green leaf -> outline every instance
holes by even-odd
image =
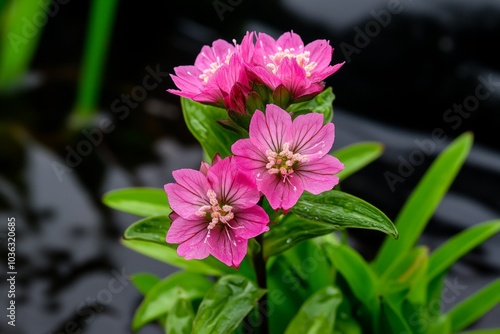
[[[375,142],[366,142],[362,143],[353,144],[333,152],[332,155],[338,158],[344,165],[344,170],[337,174],[341,181],[345,180],[345,179],[380,157],[383,152],[383,145]]]
[[[176,254],[177,245],[169,244],[165,241],[166,235],[170,226],[170,219],[166,216],[158,216],[143,219],[129,226],[124,233],[124,238],[122,242],[124,245],[140,253],[161,261],[192,272],[201,273],[209,275],[220,276],[224,274],[229,274],[238,272],[233,268],[229,267],[211,256],[202,260],[186,260]],[[251,278],[253,277],[254,273],[249,264],[246,257],[241,264],[240,269],[241,274]]]
[[[223,158],[231,154],[231,145],[240,138],[235,132],[228,131],[216,122],[223,120],[230,120],[225,109],[202,104],[186,98],[181,98],[181,102],[184,118],[189,129],[194,136],[200,143],[204,150],[205,154],[205,159],[210,162],[217,152]]]
[[[452,325],[452,332],[456,332],[465,328],[481,317],[499,303],[500,303],[500,279],[497,279],[482,289],[475,293],[452,308],[446,315],[450,318]]]
[[[259,288],[251,281],[243,276],[235,275],[230,275],[220,278],[217,282],[208,292],[205,296],[200,305],[193,324],[193,333],[201,334],[208,333],[229,333],[234,330],[249,312],[256,306],[259,299],[265,294],[265,290]]]
[[[324,114],[324,125],[332,121],[333,115],[333,108],[332,104],[335,98],[335,97],[330,86],[321,93],[312,99],[308,101],[297,103],[290,105],[287,109],[288,112],[292,112],[293,116],[295,117],[299,115],[308,113],[312,111],[318,113]]]
[[[141,294],[145,295],[150,291],[153,286],[160,282],[160,277],[159,279],[156,275],[149,273],[136,273],[131,276],[131,280],[134,285],[141,293]]]
[[[200,298],[204,296],[213,284],[204,276],[192,273],[180,272],[171,275],[158,283],[149,291],[135,313],[132,323],[132,329],[136,331],[146,324],[154,320],[171,311],[179,294],[178,287],[182,288],[185,292],[184,297],[189,300]]]
[[[143,219],[134,223],[127,228],[124,233],[124,238],[130,240],[138,240],[149,241],[158,243],[162,245],[166,244],[166,235],[170,227],[171,220],[166,216],[157,216]]]
[[[330,233],[336,229],[335,226],[321,222],[313,221],[301,218],[292,213],[288,213],[278,224],[272,226],[269,232],[264,234],[264,257],[267,258],[277,255],[285,251],[306,240]]]
[[[412,248],[420,236],[423,230],[463,164],[465,161],[474,139],[470,133],[465,133],[457,138],[433,163],[407,201],[403,207],[395,222],[401,237],[399,241],[386,238],[374,262],[375,271],[380,274],[386,270],[391,264],[397,262],[398,258],[404,256],[408,250]]]
[[[191,302],[187,299],[182,297],[178,297],[175,302],[173,306],[167,316],[165,326],[165,332],[169,334],[190,334],[192,330],[192,326],[195,315],[193,309]],[[186,293],[183,291],[179,293],[181,296]]]
[[[381,319],[380,323],[381,327],[380,333],[395,333],[399,334],[408,333],[412,333],[412,332],[401,313],[401,309],[394,307],[387,299],[381,299]]]
[[[326,235],[321,237],[307,240],[286,251],[270,259],[267,266],[268,299],[269,305],[273,305],[274,311],[269,313],[269,323],[271,333],[284,333],[287,325],[297,313],[305,301],[310,295],[323,288],[330,285],[333,281],[335,276],[335,272],[329,255],[326,251],[330,244],[334,244],[335,241],[332,235]]]
[[[334,263],[335,268],[344,278],[357,299],[364,304],[374,317],[377,317],[379,312],[379,305],[377,297],[377,279],[372,270],[368,264],[357,251],[350,247],[345,245],[335,245],[331,244],[327,250],[330,254],[330,257]]]
[[[203,260],[187,260],[177,255],[176,246],[165,243],[164,245],[155,242],[139,240],[130,240],[122,239],[122,244],[127,247],[139,253],[160,261],[186,270],[190,272],[218,276],[226,274],[229,272],[235,272],[234,269],[226,266],[219,261],[212,257],[209,257]]]
[[[328,286],[315,293],[305,301],[298,313],[289,324],[285,333],[288,334],[298,334],[333,333],[337,309],[341,302],[342,298],[341,292],[333,286]]]
[[[50,3],[50,0],[17,0],[15,1],[10,1],[2,6],[3,10],[0,17],[0,91],[13,88],[23,75],[27,72],[32,59],[36,51],[39,40],[40,34],[46,24],[35,24],[41,20],[47,20],[47,7]]]
[[[431,322],[430,322],[429,326],[425,332],[427,334],[453,334],[452,330],[451,323],[448,317],[443,316],[439,316],[435,321]]]
[[[443,244],[431,254],[427,276],[429,280],[446,271],[461,257],[500,231],[500,220],[495,220],[471,227],[453,237]]]
[[[300,198],[297,203],[290,211],[302,218],[331,225],[332,229],[359,228],[378,230],[397,238],[399,233],[396,228],[389,218],[377,208],[365,201],[352,195],[336,190],[332,190],[318,195],[314,195],[305,192]]]
[[[165,191],[163,189],[151,188],[125,188],[108,192],[104,195],[103,200],[104,204],[114,209],[133,214],[146,217],[150,216],[169,215],[171,211]]]

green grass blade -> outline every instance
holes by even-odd
[[[429,264],[427,276],[429,281],[444,272],[461,257],[500,231],[500,220],[495,220],[474,226],[458,234],[442,245],[431,254]]]
[[[464,332],[460,332],[460,334],[500,334],[500,328],[496,328],[498,329],[483,329],[468,331]]]
[[[375,271],[379,274],[383,272],[393,263],[406,254],[407,251],[413,247],[442,199],[465,161],[473,142],[473,137],[471,133],[465,133],[454,140],[446,150],[442,152],[439,156],[433,163],[407,201],[398,216],[395,223],[401,237],[398,241],[391,238],[386,238],[374,262]]]
[[[84,121],[90,117],[96,112],[101,84],[101,77],[104,72],[103,67],[106,59],[106,55],[112,30],[116,10],[118,2],[117,0],[109,0],[105,1],[99,0],[93,0],[91,5],[89,25],[85,47],[81,76],[78,90],[74,122]]]
[[[480,290],[457,305],[450,310],[447,314],[451,321],[452,325],[452,332],[454,333],[465,328],[481,317],[499,303],[500,303],[500,279],[497,279],[484,288]]]

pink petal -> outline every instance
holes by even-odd
[[[331,149],[334,141],[334,123],[329,123],[323,126],[324,116],[325,115],[317,113],[308,113],[310,114],[300,115],[294,119],[292,129],[294,136],[292,147],[292,151],[309,156],[309,159],[316,159],[321,157],[328,153]]]
[[[284,50],[285,49],[289,49],[294,48],[296,52],[297,51],[305,46],[302,40],[298,34],[296,34],[292,31],[290,32],[286,32],[280,36],[276,42],[276,45],[280,47]]]
[[[258,147],[260,151],[265,152],[268,148],[276,152],[281,149],[284,143],[291,140],[291,136],[290,129],[292,124],[291,117],[286,111],[277,106],[269,103],[266,107],[266,116],[261,111],[257,110],[251,120],[249,131],[251,142]]]
[[[181,217],[179,217],[173,221],[167,234],[166,241],[174,244],[181,243],[177,249],[178,256],[182,256],[188,259],[202,259],[207,257],[210,253],[210,249],[208,245],[205,241],[208,232],[207,227],[208,225],[204,218],[196,217],[196,220],[187,220]]]
[[[320,159],[310,163],[300,163],[295,169],[295,175],[301,179],[304,189],[305,190],[314,194],[318,194],[332,189],[339,182],[339,178],[333,175],[343,170],[344,166],[338,159],[330,155],[326,155]]]
[[[267,225],[269,222],[269,218],[263,208],[259,206],[253,206],[253,207],[240,211],[236,212],[234,219],[230,223],[234,233],[237,238],[248,239],[255,237],[269,230],[269,228]]]
[[[276,74],[277,77],[279,77],[285,87],[289,90],[292,95],[294,99],[309,93],[307,89],[310,84],[305,72],[304,68],[298,65],[296,59],[284,58],[281,63]]]
[[[241,56],[244,63],[251,63],[254,52],[255,47],[253,42],[255,33],[253,32],[247,32],[243,39],[242,40],[241,44],[238,49],[238,51]]]
[[[314,82],[318,82],[324,80],[324,79],[338,71],[345,63],[345,61],[332,66],[329,66],[325,69],[320,71],[318,70],[313,72],[309,78],[310,80]]]
[[[294,175],[288,177],[284,183],[282,178],[276,175],[264,173],[260,182],[258,182],[259,189],[267,198],[272,208],[276,210],[277,209],[282,208],[286,210],[290,209],[297,201],[301,195],[304,189],[301,180],[301,178]]]
[[[223,228],[211,230],[210,237],[207,239],[209,244],[211,254],[216,258],[227,265],[238,268],[247,252],[248,241],[246,239],[236,238],[232,229],[228,227],[223,227]]]
[[[264,66],[266,65],[260,66],[248,64],[245,64],[247,73],[249,80],[255,82],[263,84],[273,90],[277,88],[281,84],[281,80],[266,67]]]
[[[255,174],[260,173],[267,170],[265,167],[268,162],[267,156],[254,145],[251,140],[252,139],[241,139],[237,141],[232,145],[231,150],[234,155],[235,155],[234,159],[237,164],[242,168],[251,172]]]
[[[277,48],[276,41],[270,36],[264,33],[259,33],[255,45],[255,49],[253,59],[253,63],[259,65],[264,66],[270,61],[268,57],[275,54],[277,52]]]
[[[329,66],[331,61],[332,57],[333,50],[328,41],[324,40],[316,40],[312,42],[305,46],[305,51],[310,51],[310,56],[309,63],[315,62],[316,66],[313,71],[315,72],[323,70]]]
[[[170,183],[165,185],[165,190],[168,196],[169,204],[174,211],[182,217],[186,219],[193,218],[200,207],[208,203],[207,193],[210,188],[205,176],[199,171],[188,169],[181,169],[173,172],[173,176],[177,183]]]
[[[197,57],[195,61],[195,66],[202,71],[210,68],[212,63],[221,64],[225,62],[227,56],[233,54],[235,47],[231,44],[226,41],[220,39],[213,42],[212,47],[205,45],[202,49],[200,53]]]
[[[237,164],[229,158],[225,158],[212,166],[207,174],[207,178],[212,188],[216,194],[220,205],[228,204],[238,209],[244,209],[256,205],[260,198],[260,195],[254,180],[240,170],[239,170]]]

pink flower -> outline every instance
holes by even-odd
[[[255,112],[250,123],[249,134],[250,138],[238,140],[232,147],[234,158],[239,165],[253,174],[257,181],[258,188],[268,199],[272,208],[288,210],[296,203],[304,190],[317,194],[331,189],[338,183],[339,179],[335,174],[343,170],[343,164],[336,158],[328,154],[334,142],[334,125],[330,123],[323,125],[323,114],[311,113],[299,116],[292,121],[291,117],[286,111],[275,105],[267,104],[265,116],[259,109]]]
[[[257,203],[260,198],[260,194],[256,187],[255,182],[250,176],[240,170],[231,158],[220,159],[216,158],[217,162],[212,165],[202,164],[200,171],[189,169],[183,169],[172,172],[176,183],[171,183],[164,185],[170,205],[174,212],[171,216],[173,221],[166,237],[166,242],[180,244],[177,250],[178,256],[183,256],[187,259],[202,259],[211,254],[225,264],[237,268],[245,256],[247,251],[248,239],[252,238],[269,230],[268,226],[269,218],[265,212]]]
[[[250,89],[249,80],[243,62],[248,61],[251,57],[253,53],[253,33],[247,33],[240,46],[234,41],[234,45],[220,39],[213,42],[212,47],[204,46],[195,61],[194,66],[180,66],[174,68],[175,74],[170,76],[180,90],[169,89],[168,92],[191,99],[198,102],[211,104],[232,109],[237,108],[241,109],[241,106],[244,101],[238,101],[246,98]],[[236,110],[242,112],[242,110]]]
[[[294,100],[304,97],[312,97],[322,91],[324,87],[323,80],[337,71],[344,63],[340,63],[330,67],[331,58],[332,60],[333,49],[326,40],[317,40],[312,42],[305,46],[299,35],[292,32],[287,32],[282,35],[276,40],[264,33],[259,33],[257,39],[253,53],[252,61],[253,65],[248,68],[253,74],[251,80],[260,79],[263,83],[274,91],[278,86],[283,85],[288,89]]]

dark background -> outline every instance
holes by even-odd
[[[249,1],[123,1],[119,3],[102,79],[97,122],[86,127],[87,131],[98,128],[98,119],[110,118],[114,127],[78,165],[57,176],[54,166],[64,166],[69,150],[86,138],[81,131],[67,125],[75,102],[89,11],[89,2],[73,0],[60,7],[59,13],[48,20],[30,68],[19,89],[12,93],[0,95],[0,212],[3,226],[0,230],[0,272],[6,273],[6,217],[16,217],[17,246],[16,327],[7,326],[4,314],[0,326],[0,333],[60,333],[71,320],[85,333],[128,333],[133,312],[142,299],[130,282],[121,281],[122,291],[109,294],[109,283],[116,273],[152,272],[162,276],[172,272],[172,268],[124,248],[119,242],[121,234],[137,217],[108,209],[101,204],[102,193],[117,188],[135,186],[161,187],[172,180],[171,173],[175,168],[197,168],[203,153],[183,122],[178,97],[164,91],[174,85],[168,77],[123,119],[111,111],[113,102],[142,84],[148,66],[172,73],[175,66],[192,64],[201,47],[218,38],[240,40],[247,30],[263,31],[275,37],[293,29],[307,43],[317,39],[329,39],[335,50],[333,63],[347,61],[343,68],[326,81],[337,96],[335,101],[336,149],[361,141],[381,141],[385,147],[384,156],[344,183],[342,189],[370,201],[393,219],[433,159],[454,137],[466,131],[474,131],[475,144],[465,166],[427,228],[421,241],[433,249],[449,237],[469,226],[500,217],[500,149],[498,135],[500,123],[500,53],[497,45],[500,37],[500,1],[434,1],[400,0],[397,14],[391,14],[389,23],[378,31],[368,31],[369,37],[362,44],[358,32],[367,33],[367,24],[390,6],[388,1],[337,1],[319,0]],[[446,309],[500,275],[500,237],[496,236],[466,256],[450,270],[449,278],[467,287]],[[384,176],[387,171],[397,174],[400,163],[418,150],[415,140],[430,142],[435,129],[443,132],[447,141],[426,152],[424,161],[391,189]],[[445,118],[448,109],[474,95],[481,78],[499,83],[498,87],[467,116],[450,121]],[[373,257],[383,236],[374,231],[352,231],[352,243],[368,258]],[[473,328],[500,326],[498,306]],[[7,286],[2,278],[0,308],[5,310]],[[140,333],[161,333],[160,329],[149,325]],[[215,5],[228,5],[217,12]]]

